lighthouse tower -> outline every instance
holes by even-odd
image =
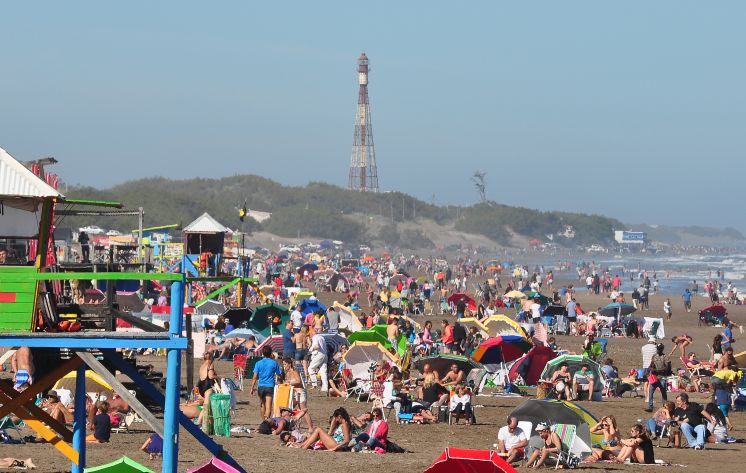
[[[350,164],[348,189],[363,192],[378,192],[379,188],[372,129],[370,108],[368,92],[368,81],[369,63],[366,54],[362,53],[358,60],[358,76],[359,86],[358,103],[355,118],[353,144]]]

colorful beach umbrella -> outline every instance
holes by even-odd
[[[528,399],[514,409],[510,415],[516,417],[521,421],[531,422],[533,430],[540,422],[548,425],[559,424],[568,424],[577,426],[576,442],[582,442],[583,444],[578,450],[590,452],[591,443],[600,443],[603,437],[590,434],[590,426],[595,425],[598,421],[590,412],[573,402],[550,399]],[[526,434],[531,437],[531,432]]]
[[[526,334],[523,328],[514,320],[504,315],[492,315],[481,320],[482,325],[485,327],[486,332],[489,337],[512,335],[526,337]]]
[[[425,473],[517,473],[517,471],[494,451],[488,450],[473,450],[447,447],[437,460],[429,467],[425,471]]]
[[[241,473],[241,471],[220,459],[213,457],[210,461],[205,464],[198,467],[187,470],[187,473]]]
[[[472,358],[483,365],[507,363],[519,359],[531,349],[532,345],[526,338],[513,335],[491,337],[479,345],[472,355]]]
[[[459,292],[451,294],[448,298],[447,302],[454,305],[458,304],[459,301],[463,299],[467,306],[470,311],[476,311],[477,307],[475,300],[471,297],[464,293]]]
[[[111,397],[114,391],[112,387],[99,375],[92,370],[85,370],[85,376],[86,380],[85,387],[87,393],[94,393],[106,395],[107,397]],[[76,383],[77,371],[71,371],[55,383],[52,389],[65,389],[70,391],[72,396],[75,396],[76,392]]]

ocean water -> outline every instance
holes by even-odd
[[[652,283],[654,272],[659,282],[659,293],[668,294],[677,296],[683,293],[686,288],[691,287],[693,279],[697,281],[702,294],[705,281],[719,279],[724,286],[731,282],[742,292],[746,292],[746,254],[719,255],[715,254],[693,254],[695,255],[655,256],[625,255],[618,257],[611,255],[590,255],[582,260],[587,262],[594,261],[604,267],[609,267],[612,274],[617,274],[621,276],[623,267],[628,268],[624,274],[622,291],[631,292],[634,287],[639,287],[641,281],[638,277],[638,267],[643,271],[647,271]],[[721,271],[721,278],[717,277],[717,270]],[[562,276],[570,276],[563,272]],[[634,278],[630,282],[630,275]]]

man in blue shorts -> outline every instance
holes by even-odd
[[[257,392],[260,399],[260,416],[265,420],[270,418],[276,377],[282,375],[279,365],[272,357],[272,350],[269,345],[265,345],[262,349],[263,359],[256,363],[252,380],[251,395]]]

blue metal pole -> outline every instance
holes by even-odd
[[[73,447],[79,454],[78,464],[72,463],[72,473],[83,473],[85,468],[86,448],[86,425],[87,421],[86,404],[86,382],[85,378],[86,364],[84,363],[77,368],[76,375],[76,385],[75,406],[73,432]]]
[[[178,473],[178,434],[179,424],[178,420],[179,408],[181,351],[177,349],[169,349],[167,353],[167,364],[166,393],[164,409],[164,437],[162,473]],[[171,307],[169,333],[170,337],[181,337],[182,326],[184,293],[183,282],[177,281],[171,285]]]

